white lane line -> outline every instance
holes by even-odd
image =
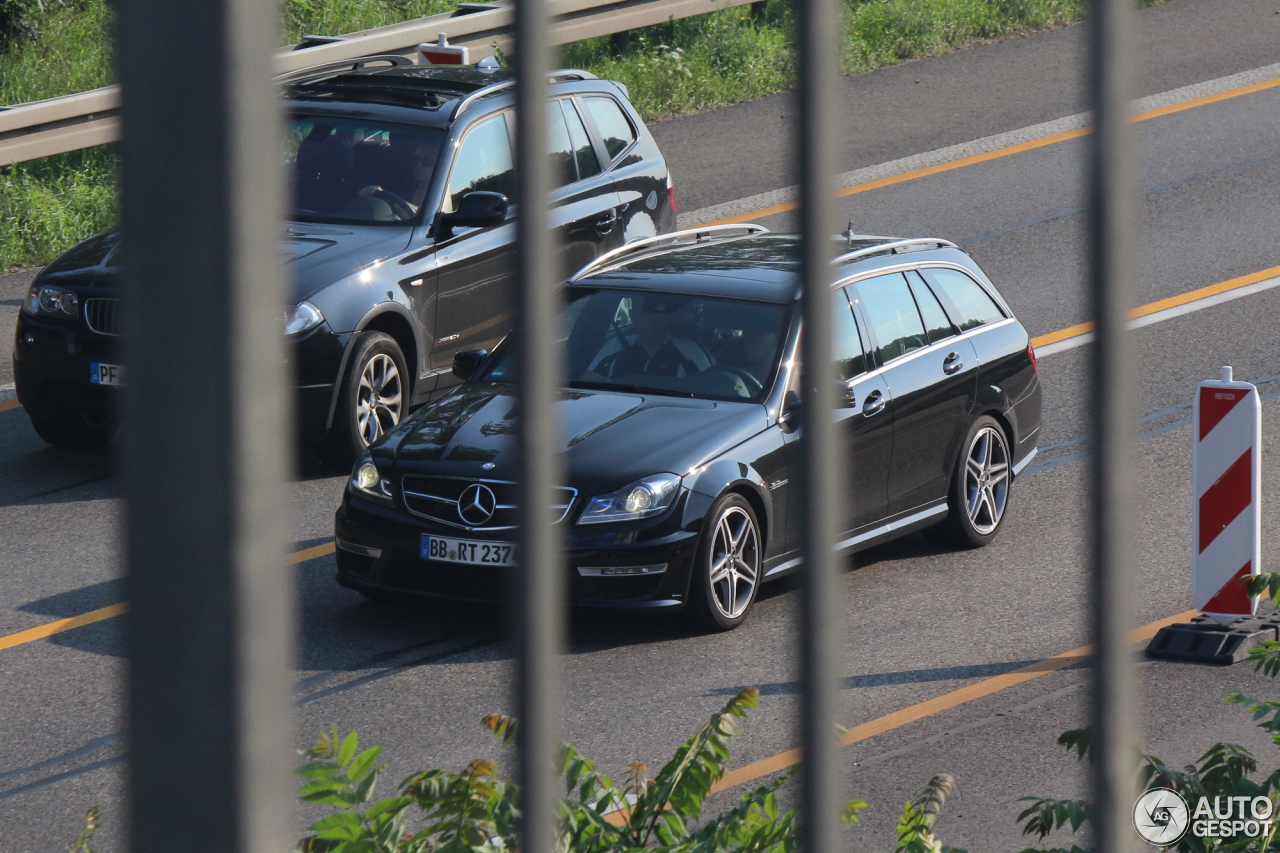
[[[984,154],[1014,145],[1085,127],[1088,121],[1088,112],[1074,115],[1022,128],[844,173],[835,178],[835,187],[840,189],[980,154]],[[1141,113],[1280,77],[1280,63],[1149,96],[1134,102],[1132,112]],[[678,221],[679,228],[688,228],[798,200],[798,185],[779,189],[679,214]]]
[[[1152,325],[1251,295],[1272,289],[1280,285],[1280,277],[1274,277],[1253,284],[1210,296],[1128,321],[1128,328],[1135,329]],[[1037,358],[1042,358],[1079,347],[1093,342],[1095,334],[1091,331],[1064,340],[1055,342],[1036,349]]]

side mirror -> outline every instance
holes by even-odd
[[[499,225],[505,221],[509,206],[508,198],[500,193],[485,191],[473,191],[462,197],[455,212],[442,214],[441,225],[445,237],[451,236],[453,228],[484,228]]]
[[[452,368],[453,375],[465,382],[473,376],[490,353],[486,350],[480,349],[478,350],[463,350],[455,353]]]
[[[778,423],[783,432],[790,434],[799,429],[801,421],[802,403],[796,391],[788,391],[784,399],[782,410],[779,416]]]

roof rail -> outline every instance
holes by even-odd
[[[515,86],[516,80],[504,80],[478,89],[461,98],[450,115],[450,121],[457,119],[464,111],[480,99]],[[575,80],[590,80],[599,78],[590,72],[576,69],[560,69],[549,74],[549,83],[561,82]]]
[[[847,262],[882,253],[899,254],[915,249],[922,249],[926,247],[941,248],[959,248],[955,243],[939,238],[911,238],[907,239],[892,240],[841,254],[833,259],[833,263]],[[850,240],[861,239],[858,235],[850,238]],[[870,239],[887,239],[872,236]]]
[[[570,283],[574,282],[629,254],[664,244],[679,244],[683,242],[694,244],[701,242],[704,237],[744,236],[769,232],[768,228],[755,224],[740,224],[713,225],[673,232],[646,238],[636,238],[621,246],[598,257],[584,266],[568,279]]]
[[[294,84],[311,82],[346,72],[358,71],[372,64],[381,62],[393,67],[397,66],[414,65],[413,59],[398,55],[377,55],[327,63],[302,69],[277,76],[275,81],[286,84]]]
[[[449,121],[454,120],[476,101],[502,90],[514,87],[517,82],[513,79],[495,83],[479,88],[460,98],[450,115]]]

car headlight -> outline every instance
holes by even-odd
[[[297,304],[291,313],[286,312],[285,319],[285,335],[290,336],[298,335],[315,327],[324,321],[324,317],[321,311],[309,302],[304,301]]]
[[[364,497],[371,498],[383,502],[389,502],[392,498],[391,481],[384,477],[372,460],[370,453],[365,453],[357,462],[353,470],[349,485],[352,490]]]
[[[77,316],[79,305],[79,298],[76,293],[47,285],[33,284],[22,306],[23,312],[30,316],[52,316],[70,318]]]
[[[665,473],[644,478],[613,493],[591,498],[579,517],[578,524],[591,524],[637,520],[661,513],[671,505],[678,494],[682,478],[678,475]]]

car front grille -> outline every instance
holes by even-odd
[[[91,298],[85,302],[85,320],[90,330],[99,334],[115,336],[120,334],[121,319],[120,300],[111,298]]]
[[[411,513],[443,524],[468,530],[511,530],[517,525],[517,486],[514,482],[438,476],[407,476],[402,479],[402,490],[406,506]],[[494,506],[491,516],[486,520],[481,520],[473,514],[470,520],[462,514],[467,507],[460,507],[459,502],[472,486],[481,486],[492,494]],[[556,487],[556,501],[553,507],[556,522],[562,521],[569,511],[577,491],[566,487]]]

